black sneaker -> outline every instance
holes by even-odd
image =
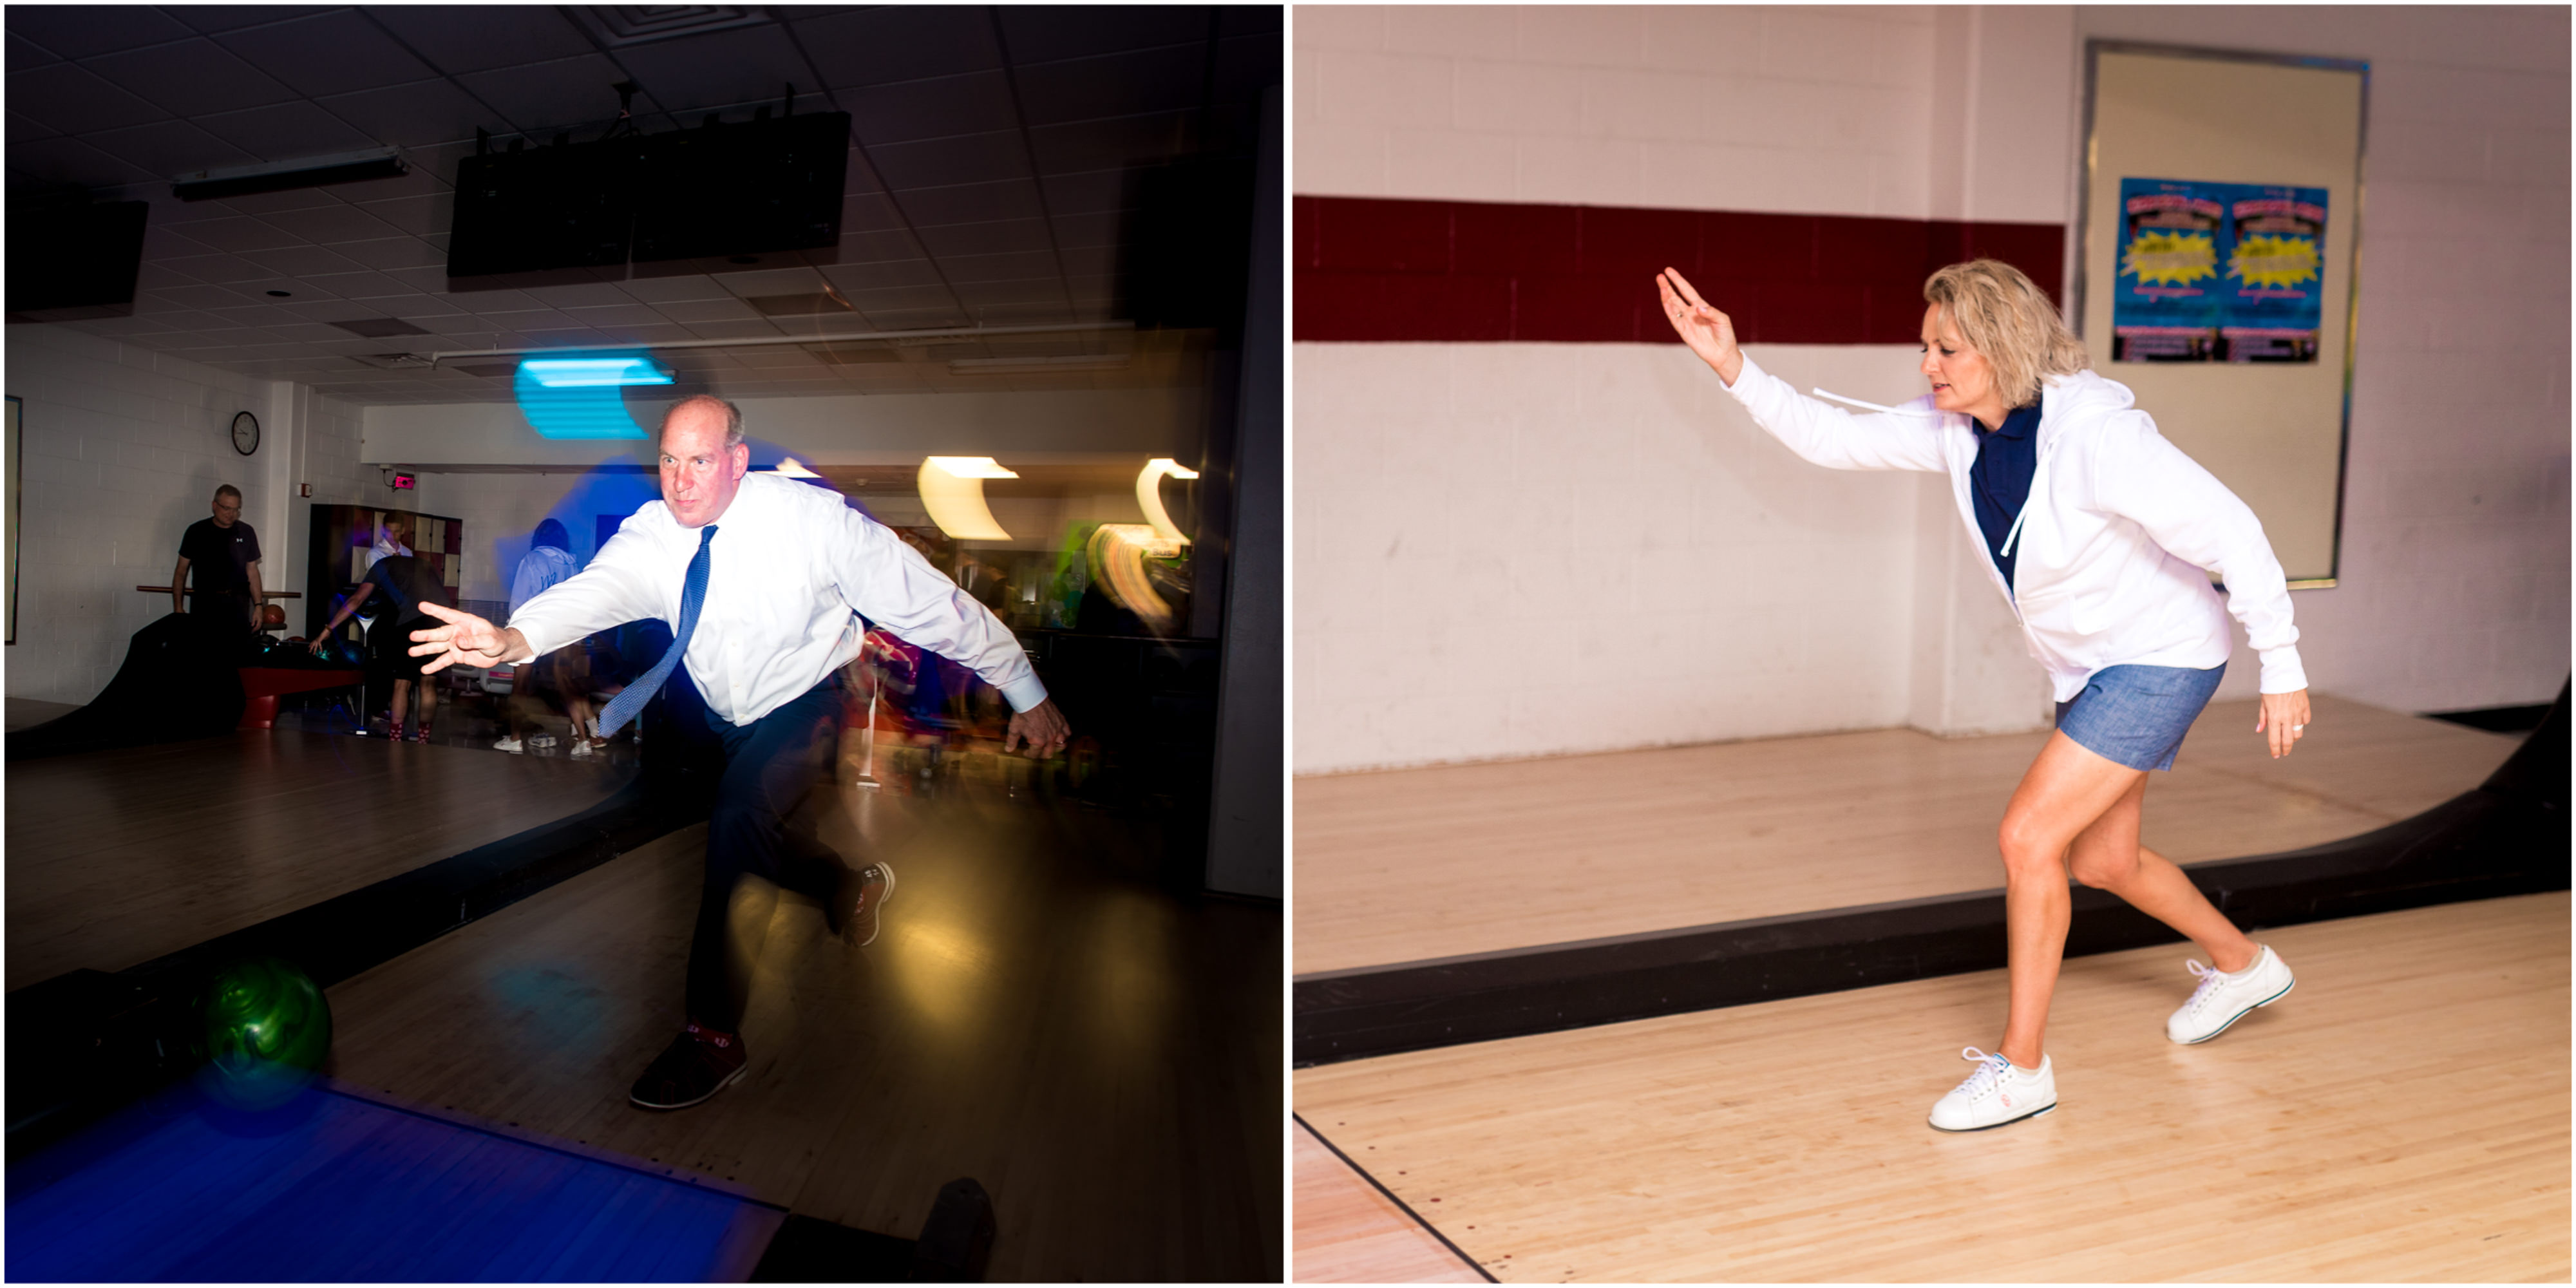
[[[874,942],[881,930],[881,909],[894,892],[895,880],[889,864],[878,862],[852,873],[844,880],[837,906],[842,911],[840,933],[853,946],[864,947]]]
[[[630,1102],[639,1107],[658,1110],[680,1109],[700,1104],[744,1075],[748,1054],[739,1036],[706,1029],[692,1022],[656,1058],[630,1090]]]

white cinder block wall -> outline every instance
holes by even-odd
[[[209,514],[214,487],[229,481],[245,493],[245,516],[261,539],[266,588],[301,591],[309,503],[294,495],[296,482],[313,481],[318,502],[363,500],[356,410],[288,384],[249,379],[57,327],[15,323],[7,328],[6,392],[23,399],[22,521],[17,641],[6,650],[6,690],[12,696],[85,704],[114,676],[133,632],[170,610],[167,596],[137,593],[135,585],[167,585],[184,528]],[[242,458],[230,446],[229,423],[240,410],[252,410],[263,423],[263,442],[254,457]]]
[[[1294,191],[1312,195],[1674,207],[2070,224],[2079,169],[2082,41],[2092,35],[2369,59],[2374,63],[2357,365],[2339,587],[2297,595],[2311,680],[2321,690],[2412,711],[2547,701],[2568,669],[2568,17],[2565,9],[1598,8],[1297,8]],[[1296,762],[1304,773],[1899,724],[1965,733],[2045,723],[2045,690],[1935,478],[1820,471],[1772,445],[1686,352],[1670,345],[1296,344]],[[1912,346],[1769,347],[1752,352],[1797,382],[1884,401],[1919,392]],[[2223,695],[2251,694],[2255,667],[2240,648]]]

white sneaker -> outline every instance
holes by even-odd
[[[2048,1113],[2059,1105],[2050,1058],[2046,1056],[2037,1072],[2022,1072],[2000,1053],[1988,1054],[1967,1046],[1961,1057],[1978,1063],[1976,1071],[1934,1105],[1928,1123],[1936,1129],[1957,1132],[1988,1129]]]
[[[2212,1039],[2254,1009],[2272,1004],[2292,990],[2296,981],[2289,969],[2267,945],[2262,947],[2254,963],[2234,974],[2219,972],[2196,960],[2187,961],[2187,969],[2201,981],[2190,999],[2168,1018],[2168,1038],[2179,1044],[2195,1044]]]
[[[524,749],[522,741],[518,738],[506,736],[492,744],[494,749],[513,754],[522,754]]]
[[[595,744],[588,741],[576,741],[568,753],[572,758],[583,758],[592,756],[595,752]]]
[[[557,745],[557,739],[549,734],[539,734],[527,739],[527,745],[538,748],[550,748]]]

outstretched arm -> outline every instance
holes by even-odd
[[[1729,316],[1707,305],[1677,270],[1668,268],[1656,276],[1664,314],[1688,347],[1712,367],[1731,389],[1740,375],[1743,360]]]
[[[535,653],[519,630],[498,628],[482,618],[423,599],[415,607],[447,624],[410,633],[414,644],[408,651],[411,656],[431,659],[420,666],[424,676],[457,663],[486,668],[531,658]]]
[[[1761,427],[1803,458],[1828,468],[1944,471],[1941,419],[1934,415],[1854,414],[1803,395],[1740,352],[1730,317],[1706,304],[1678,271],[1668,268],[1656,278],[1667,318],[1687,345],[1718,374],[1728,390]]]

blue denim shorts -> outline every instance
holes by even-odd
[[[2057,728],[2080,746],[2123,765],[2140,770],[2170,770],[2186,733],[2218,687],[2225,665],[2204,670],[2144,665],[2117,665],[2095,672],[2077,697],[2057,704]]]

